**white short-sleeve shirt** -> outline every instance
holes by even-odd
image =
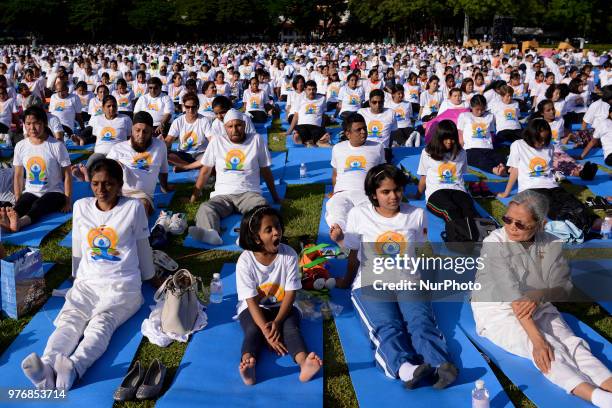
[[[443,189],[447,189],[458,190],[466,192],[464,181],[464,176],[467,171],[467,156],[463,148],[454,159],[447,153],[442,161],[434,160],[424,149],[421,153],[417,174],[426,177],[426,188],[425,192],[426,200],[436,191]]]
[[[526,141],[522,140],[517,140],[511,144],[507,165],[518,169],[518,192],[529,189],[538,188],[554,188],[559,186],[554,179],[552,170],[553,166],[553,148],[549,146],[542,149],[536,149],[528,145]]]
[[[361,146],[353,147],[347,139],[335,145],[332,150],[331,166],[336,170],[336,182],[334,188],[334,192],[347,191],[364,191],[364,183],[367,172],[373,167],[377,165],[385,162],[384,153],[384,148],[382,144],[368,140]]]

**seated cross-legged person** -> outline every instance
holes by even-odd
[[[106,157],[117,160],[122,166],[124,173],[123,195],[134,198],[138,198],[143,204],[148,215],[152,215],[154,208],[153,197],[158,179],[163,191],[169,191],[168,180],[167,148],[161,140],[153,137],[153,119],[149,113],[141,111],[134,115],[132,130],[132,137],[128,140],[114,145]]]
[[[397,122],[395,116],[395,112],[391,109],[384,107],[384,91],[375,88],[369,95],[369,107],[359,109],[358,113],[362,115],[366,121],[368,132],[368,139],[382,144],[385,150],[385,160],[390,163],[392,157],[391,148],[391,133],[397,129]]]
[[[329,146],[330,136],[323,125],[323,117],[326,107],[326,98],[322,95],[317,95],[317,86],[315,81],[310,80],[306,82],[305,96],[300,99],[299,104],[292,118],[292,122],[287,132],[288,135],[293,135],[294,142],[298,144],[304,144],[309,147],[316,145],[325,147]]]
[[[333,147],[331,163],[333,170],[332,174],[333,194],[327,202],[326,207],[326,221],[330,229],[330,236],[333,238],[346,229],[346,222],[348,214],[351,208],[369,202],[364,190],[365,177],[369,169],[384,162],[384,150],[382,144],[367,140],[367,127],[364,117],[357,113],[352,113],[344,120],[344,128],[345,136],[349,139],[339,143]]]
[[[275,202],[280,202],[280,198],[276,191],[273,176],[270,169],[271,157],[267,146],[256,133],[246,133],[245,126],[244,114],[231,108],[224,116],[224,120],[227,136],[222,135],[213,137],[201,160],[202,166],[190,202],[196,202],[213,169],[217,172],[214,190],[207,202],[201,204],[196,215],[196,226],[189,229],[190,235],[196,239],[212,245],[222,245],[220,223],[222,219],[236,212],[243,214],[255,206],[267,204],[260,186],[263,177]]]
[[[148,80],[148,86],[149,92],[138,99],[134,108],[134,112],[144,111],[150,114],[153,119],[154,133],[156,135],[166,135],[170,125],[171,116],[174,110],[174,104],[168,95],[162,93],[162,81],[157,77],[153,77]]]
[[[30,107],[24,113],[26,133],[27,137],[15,146],[13,161],[14,171],[14,178],[13,182],[15,202],[14,207],[8,207],[0,208],[0,226],[4,229],[12,232],[16,232],[23,228],[36,222],[45,215],[56,211],[71,212],[72,181],[70,170],[70,160],[67,149],[63,143],[54,138],[49,136],[46,130],[47,120],[47,115],[41,107]]]

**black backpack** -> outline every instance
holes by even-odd
[[[499,227],[495,220],[488,218],[474,218],[464,217],[446,222],[445,230],[441,234],[442,239],[447,243],[451,244],[449,248],[456,251],[464,253],[471,253],[478,242],[482,242],[491,232]]]

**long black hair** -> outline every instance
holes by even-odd
[[[449,153],[453,161],[456,158],[462,149],[461,145],[459,143],[458,131],[455,123],[450,120],[443,120],[438,123],[435,132],[432,138],[425,148],[425,150],[433,160],[440,161],[444,160],[445,154]],[[450,151],[445,147],[443,141],[447,139],[452,139],[455,143]]]

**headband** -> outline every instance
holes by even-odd
[[[266,206],[262,206],[255,210],[254,212],[249,219],[248,228],[250,232],[253,232],[251,224],[254,218],[257,213],[270,207]]]

